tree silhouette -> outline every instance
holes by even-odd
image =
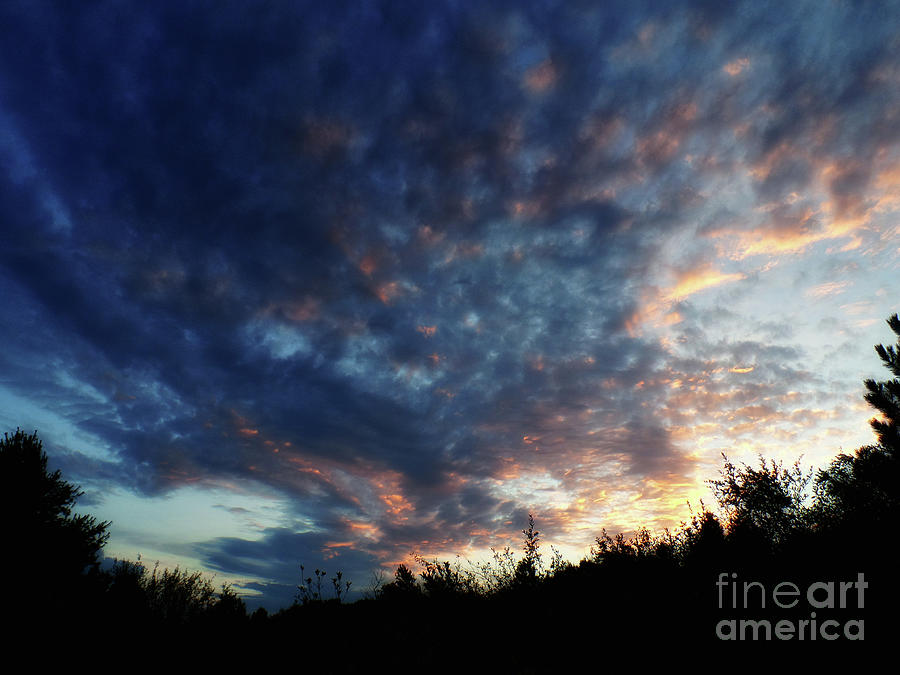
[[[886,366],[894,375],[893,379],[884,381],[866,380],[865,386],[868,392],[864,398],[884,416],[884,420],[874,419],[870,422],[877,435],[880,445],[887,451],[895,455],[900,451],[900,316],[896,313],[886,321],[898,338],[897,347],[876,345],[875,350]]]
[[[900,316],[895,314],[886,321],[898,338],[897,346],[875,345],[876,352],[895,378],[883,381],[865,380],[866,400],[881,413],[882,419],[874,418],[870,423],[878,438],[878,444],[861,447],[852,455],[840,454],[826,470],[819,472],[816,485],[820,506],[820,519],[823,527],[861,529],[868,531],[878,528],[884,523],[895,522],[900,512],[899,486],[900,482]]]
[[[38,605],[51,601],[58,605],[82,589],[86,572],[96,572],[99,564],[98,555],[108,538],[109,522],[97,522],[93,516],[73,514],[73,505],[83,493],[79,487],[62,479],[59,470],[51,473],[47,468],[48,459],[36,434],[29,435],[18,429],[13,435],[5,433],[0,445],[0,477],[3,481],[3,488],[0,492],[0,517],[6,552],[1,562],[4,581],[12,587],[12,600],[21,604]]]

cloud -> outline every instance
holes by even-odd
[[[806,295],[817,299],[831,296],[839,294],[845,291],[849,282],[845,281],[841,282],[831,281],[814,286],[806,291]]]
[[[751,63],[749,58],[745,57],[741,57],[730,62],[723,66],[723,70],[730,76],[735,77],[739,75],[746,70],[747,70]]]
[[[246,575],[246,587],[280,594],[291,586],[298,558],[333,560],[357,570],[421,553],[474,549],[518,531],[529,509],[541,507],[549,534],[574,543],[595,523],[669,522],[715,449],[746,440],[761,420],[783,435],[830,416],[828,404],[792,408],[791,386],[814,398],[826,385],[801,361],[800,328],[769,308],[796,295],[824,302],[839,296],[860,331],[882,305],[857,308],[866,286],[859,272],[824,269],[821,255],[883,276],[896,245],[897,137],[893,21],[834,3],[813,16],[789,7],[773,25],[770,6],[747,3],[735,9],[699,3],[660,8],[505,3],[479,8],[433,3],[412,6],[378,3],[351,12],[343,3],[269,10],[101,3],[93,9],[3,8],[0,215],[0,289],[15,320],[0,325],[2,386],[23,417],[36,407],[54,410],[53,446],[79,445],[59,460],[80,479],[147,497],[226,484],[275,491],[286,500],[282,521],[254,542],[237,535],[197,544],[209,566]]]
[[[709,266],[704,266],[703,268],[686,271],[680,275],[674,287],[666,291],[663,297],[663,302],[671,302],[683,300],[693,294],[719,285],[744,279],[746,275],[739,273],[724,273]]]

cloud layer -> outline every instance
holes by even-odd
[[[242,577],[272,600],[287,596],[301,559],[331,560],[357,571],[404,560],[408,553],[449,554],[501,545],[521,528],[530,509],[558,541],[589,544],[597,529],[672,523],[724,450],[832,453],[857,439],[867,414],[855,387],[874,364],[869,351],[882,319],[897,309],[900,62],[897,13],[892,5],[810,4],[504,3],[462,8],[453,3],[304,3],[265,8],[242,4],[102,2],[69,6],[5,3],[0,15],[0,282],[7,318],[0,325],[0,381],[8,425],[48,426],[62,466],[90,485],[98,506],[104,490],[123,490],[139,499],[213,487],[278,496],[279,516],[256,524],[255,536],[226,536],[196,542],[191,553],[211,569]]]

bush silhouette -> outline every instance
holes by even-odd
[[[709,482],[725,515],[725,527],[731,540],[752,549],[760,554],[773,552],[787,543],[796,531],[806,526],[809,515],[810,501],[809,487],[812,479],[812,471],[804,472],[797,460],[790,468],[785,468],[782,463],[767,460],[761,456],[758,469],[745,464],[739,468],[723,455],[724,463],[720,478]]]
[[[535,525],[534,517],[529,513],[528,522],[528,527],[521,531],[524,537],[523,548],[523,556],[515,568],[514,583],[517,585],[534,585],[542,571],[541,556],[539,549],[540,545],[540,533],[534,529]]]
[[[246,604],[227,583],[217,593],[211,579],[200,572],[190,572],[176,567],[172,569],[160,569],[158,562],[150,573],[141,562],[116,560],[107,574],[106,604],[111,615],[126,615],[145,626],[166,625],[171,627],[196,626],[206,624],[231,624],[242,623],[247,617]]]
[[[395,572],[394,580],[391,582],[380,587],[377,592],[376,597],[382,600],[390,602],[400,602],[409,601],[421,597],[422,592],[416,580],[414,573],[404,564],[400,564]]]

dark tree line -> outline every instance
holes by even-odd
[[[109,569],[101,569],[101,552],[108,539],[110,522],[99,522],[93,516],[73,512],[75,503],[84,492],[77,486],[62,479],[61,471],[48,471],[48,458],[36,433],[28,434],[19,429],[13,434],[6,433],[0,444],[0,472],[4,485],[0,495],[0,524],[5,540],[0,579],[4,579],[3,608],[23,628],[43,628],[63,634],[88,626],[103,626],[110,630],[118,630],[125,626],[131,631],[167,626],[176,628],[192,624],[237,623],[246,618],[246,605],[229,586],[218,591],[204,575],[180,570],[148,570],[142,562],[116,561]]]

